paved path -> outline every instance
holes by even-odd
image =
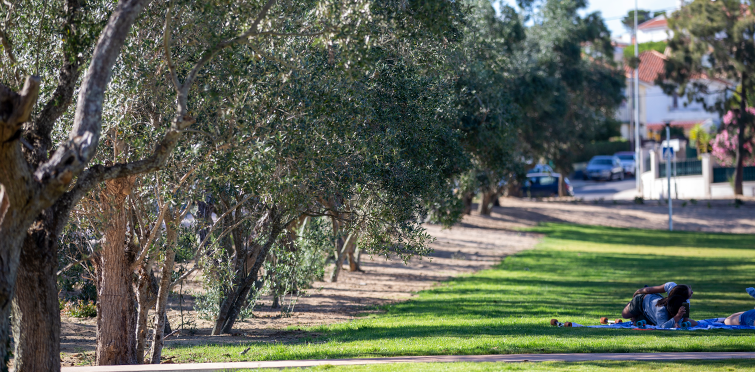
[[[575,197],[581,198],[585,200],[596,200],[600,199],[611,200],[633,200],[636,186],[634,176],[621,181],[617,180],[611,181],[596,181],[570,180],[574,189]]]
[[[741,359],[755,359],[755,352],[687,352],[685,353],[588,353],[566,354],[509,354],[487,355],[460,355],[414,356],[378,358],[337,359],[323,360],[303,360],[212,363],[147,365],[127,366],[73,367],[63,367],[61,372],[123,372],[127,371],[142,372],[154,372],[181,371],[201,372],[229,371],[241,369],[310,367],[322,365],[355,365],[401,363],[456,362],[571,362],[605,360],[611,361],[622,360],[647,361],[698,360]]]

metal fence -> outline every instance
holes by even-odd
[[[672,161],[671,166],[671,174],[678,176],[702,175],[702,161],[695,159],[686,159],[684,160],[679,160],[675,162],[676,164]],[[659,177],[661,178],[666,177],[666,163],[662,161],[659,165]],[[674,174],[674,168],[676,168],[676,172]]]
[[[713,169],[713,182],[716,183],[727,182],[734,175],[735,169],[734,167],[720,167]],[[744,167],[743,174],[743,181],[755,181],[755,166],[748,167]]]

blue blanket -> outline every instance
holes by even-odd
[[[697,326],[685,329],[681,328],[660,328],[650,325],[646,326],[646,329],[667,330],[671,331],[674,330],[702,330],[719,329],[742,330],[755,330],[755,327],[735,325],[728,325],[724,324],[724,318],[713,318],[711,319],[699,320]],[[618,323],[606,325],[590,326],[586,326],[575,323],[573,323],[573,327],[605,328],[612,329],[634,329],[637,327],[631,322],[626,322],[624,323]]]

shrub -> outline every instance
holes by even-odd
[[[94,302],[81,300],[76,301],[66,302],[62,307],[62,312],[72,317],[79,318],[88,318],[95,317],[97,314],[96,306]]]

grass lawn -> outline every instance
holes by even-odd
[[[755,284],[755,235],[741,235],[656,231],[555,224],[547,224],[532,230],[547,234],[537,248],[509,257],[494,268],[448,281],[434,289],[421,292],[415,300],[384,307],[385,313],[367,316],[351,322],[307,329],[312,334],[294,343],[280,344],[255,343],[235,346],[217,345],[191,346],[170,345],[163,354],[176,357],[175,362],[307,359],[453,354],[603,352],[734,351],[755,351],[755,331],[641,331],[550,327],[550,318],[590,325],[598,324],[599,317],[617,318],[635,290],[646,284],[657,285],[669,281],[691,285],[695,293],[692,299],[691,315],[695,319],[718,317],[753,308],[755,300],[743,290]],[[602,363],[576,364],[586,370],[601,367]],[[603,363],[609,368],[623,368],[621,363]],[[239,355],[247,346],[251,348],[245,355]],[[411,367],[424,371],[427,365]],[[723,369],[730,364],[713,364]]]
[[[333,366],[327,365],[313,368],[299,369],[284,369],[284,371],[318,371],[339,372],[343,371],[356,372],[391,372],[395,371],[410,372],[450,372],[463,371],[476,372],[499,371],[597,371],[605,372],[618,371],[688,371],[692,372],[699,371],[732,371],[755,370],[755,361],[749,360],[729,360],[727,361],[704,361],[653,362],[611,361],[580,362],[566,363],[547,362],[533,363],[409,363],[357,366]]]

